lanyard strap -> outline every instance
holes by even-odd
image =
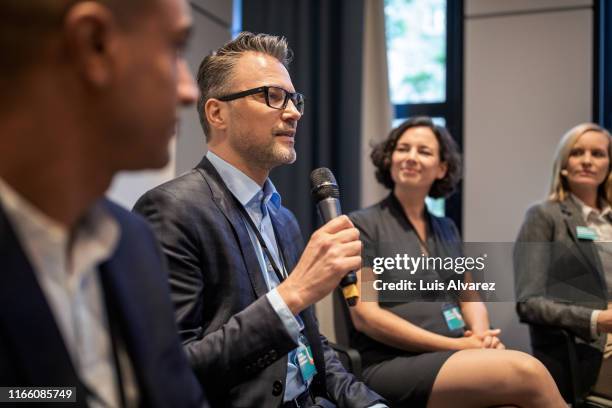
[[[278,267],[266,243],[251,217],[244,207],[236,197],[232,194],[240,212],[243,217],[247,222],[256,236],[260,245],[264,252],[276,275],[279,280],[279,283],[284,281],[287,277],[285,270]],[[279,259],[283,256],[282,252],[279,246]]]

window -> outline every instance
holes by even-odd
[[[446,81],[446,0],[386,0],[385,5],[386,27],[390,87],[392,103],[398,105],[408,104],[444,102],[446,95],[445,85]]]
[[[462,145],[462,87],[463,5],[463,0],[385,0],[385,17],[390,96],[394,111],[394,126],[410,116],[424,115],[432,117],[436,123],[447,127],[461,149]],[[436,215],[451,216],[461,231],[461,187],[459,191],[448,199],[427,200],[428,207]]]
[[[611,131],[612,127],[612,26],[612,4],[607,0],[597,0],[595,3],[595,39],[594,43],[596,44],[595,57],[596,65],[594,89],[594,121]]]

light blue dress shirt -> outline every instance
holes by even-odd
[[[258,229],[276,264],[283,272],[283,276],[287,274],[283,260],[278,247],[268,209],[270,205],[279,210],[281,203],[281,199],[272,182],[268,178],[262,189],[256,182],[209,150],[206,156],[215,168],[228,188],[244,207]],[[267,259],[256,235],[248,221],[244,220],[245,225],[256,253],[265,282],[269,291],[266,296],[292,338],[297,344],[303,323],[293,315],[276,289],[279,284],[279,280]],[[307,385],[303,381],[298,367],[294,362],[295,349],[289,354],[284,401],[292,400],[307,389]]]
[[[281,205],[281,198],[271,181],[267,178],[262,189],[254,180],[209,150],[206,156],[217,171],[230,191],[243,206],[258,229],[276,264],[282,271],[283,275],[288,276],[283,260],[278,247],[268,209],[271,204],[277,210]],[[243,220],[254,248],[265,281],[269,291],[266,296],[271,305],[283,323],[287,331],[296,344],[299,342],[299,337],[303,324],[299,316],[295,317],[279,294],[276,288],[279,284],[279,280],[267,259],[257,237],[250,224],[247,220]],[[289,355],[285,391],[283,401],[289,401],[295,398],[305,391],[312,380],[307,385],[303,382],[298,365],[294,363],[296,350],[295,348]],[[388,408],[387,405],[378,403],[369,408]]]

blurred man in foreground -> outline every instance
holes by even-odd
[[[201,407],[203,396],[178,344],[161,253],[145,222],[102,198],[117,171],[162,167],[169,161],[168,144],[175,127],[177,106],[193,104],[198,93],[181,53],[192,24],[186,0],[4,0],[0,5],[0,231],[0,386],[53,386],[76,387],[76,406],[109,407]]]

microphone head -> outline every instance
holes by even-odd
[[[339,199],[339,189],[335,178],[332,172],[328,168],[322,167],[312,171],[310,176],[311,184],[311,194],[317,203],[318,202],[324,199],[331,198]]]

